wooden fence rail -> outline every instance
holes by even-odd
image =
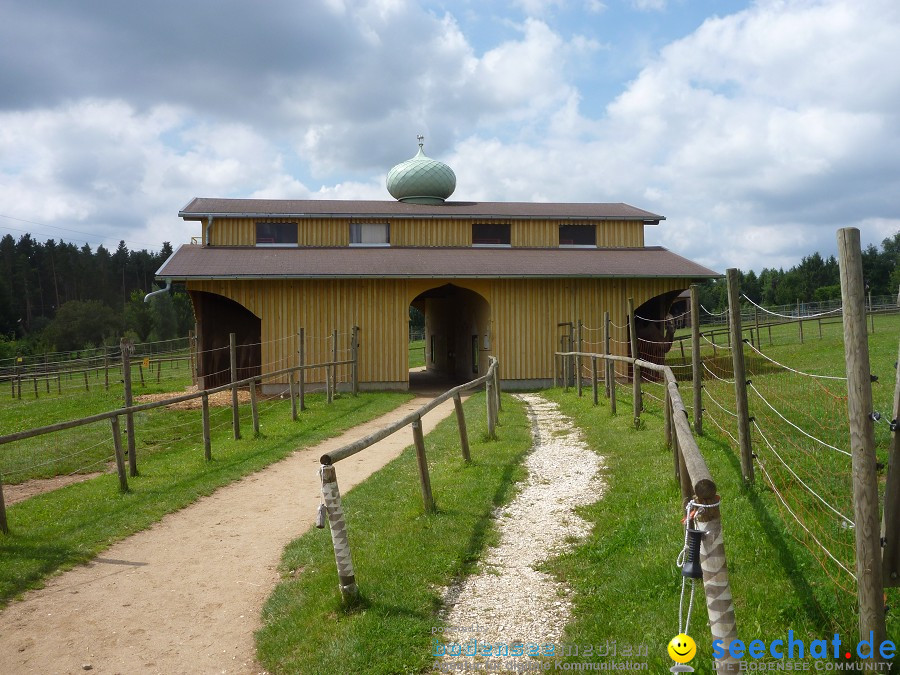
[[[207,460],[211,460],[211,452],[208,399],[210,395],[229,390],[236,391],[238,387],[249,386],[251,390],[251,410],[253,417],[254,431],[258,432],[259,425],[255,393],[256,386],[264,380],[287,374],[292,382],[297,373],[318,368],[334,368],[347,365],[357,367],[354,359],[292,366],[268,373],[249,377],[212,388],[184,394],[157,401],[125,406],[121,408],[89,416],[34,428],[0,436],[0,446],[52,433],[75,428],[107,420],[111,420],[114,445],[117,449],[117,468],[119,472],[120,486],[123,491],[127,491],[127,482],[124,472],[124,465],[118,458],[120,438],[118,418],[126,416],[129,447],[128,461],[131,476],[137,476],[136,459],[133,438],[133,414],[201,398],[202,403],[204,455]],[[0,476],[0,532],[8,533],[7,519],[3,494],[2,474]],[[232,414],[234,420],[239,415],[237,399],[232,400]]]
[[[587,358],[630,364],[636,373],[642,370],[654,371],[661,374],[665,383],[666,441],[674,452],[675,477],[680,486],[685,504],[691,503],[699,509],[695,526],[704,533],[701,540],[700,558],[712,640],[721,640],[724,650],[723,658],[716,660],[716,672],[737,672],[741,663],[730,656],[729,646],[737,637],[736,621],[728,577],[720,510],[721,498],[692,432],[688,418],[688,413],[680,394],[675,376],[670,367],[631,357],[606,354],[573,351],[555,353],[556,359]],[[635,395],[640,397],[640,377],[636,377]],[[592,386],[597,387],[596,377]]]
[[[320,476],[322,481],[322,494],[330,529],[337,567],[340,591],[344,602],[351,603],[357,598],[359,593],[354,571],[335,468],[337,462],[352,456],[408,426],[412,426],[425,513],[433,512],[435,507],[430,483],[424,439],[421,424],[422,417],[442,403],[453,399],[457,417],[462,456],[465,461],[471,460],[466,425],[461,400],[462,393],[484,385],[486,394],[487,427],[490,437],[494,439],[500,405],[500,388],[497,374],[498,360],[490,356],[489,367],[485,375],[448,390],[396,421],[364,437],[321,456]]]

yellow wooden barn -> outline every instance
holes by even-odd
[[[499,357],[504,387],[531,387],[549,384],[553,379],[554,354],[569,323],[582,321],[586,346],[598,352],[604,312],[609,311],[613,327],[613,353],[628,354],[627,299],[633,298],[639,320],[637,335],[654,344],[672,301],[693,282],[720,275],[663,248],[644,246],[644,228],[658,225],[664,217],[621,203],[536,203],[447,201],[455,186],[455,174],[444,164],[425,156],[420,142],[418,155],[390,170],[387,186],[396,201],[343,201],[194,198],[178,215],[201,224],[201,233],[192,244],[182,245],[156,274],[161,280],[184,283],[193,301],[198,330],[198,373],[207,385],[228,381],[228,333],[238,335],[242,376],[271,372],[297,363],[302,328],[305,363],[329,361],[336,344],[339,358],[349,358],[350,332],[358,327],[360,389],[408,389],[409,306],[419,308],[426,316],[425,352],[427,370],[457,381],[485,373],[489,355]]]

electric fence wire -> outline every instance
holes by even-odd
[[[766,406],[785,422],[798,431],[807,437],[825,447],[850,457],[851,453],[829,444],[810,434],[787,418],[783,415],[775,408],[769,402],[758,390],[751,382],[748,386],[753,390]]]
[[[777,488],[771,478],[765,466],[764,462],[757,458],[757,463],[762,470],[768,485],[773,492],[798,524],[809,535],[828,557],[838,565],[842,569],[856,582],[857,576],[852,572],[836,557],[821,542],[802,521],[790,507],[782,494]]]
[[[826,316],[837,313],[842,313],[843,309],[842,306],[832,310],[816,314],[800,315],[799,314],[791,315],[781,314],[767,309],[757,304],[744,294],[741,294],[741,297],[748,301],[752,305],[758,309],[768,314],[782,318],[794,320],[800,320],[813,319]]]
[[[843,520],[849,526],[855,526],[854,522],[831,505],[801,478],[797,474],[777,451],[764,433],[756,420],[751,421],[768,447],[781,463],[796,480],[812,495],[817,499],[826,507]]]
[[[847,381],[847,378],[842,376],[820,375],[806,372],[795,369],[776,361],[759,350],[749,342],[746,342],[747,346],[764,359],[773,364],[783,369],[802,376],[819,379],[837,380],[842,381]]]

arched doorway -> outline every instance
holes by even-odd
[[[236,333],[237,378],[242,379],[261,374],[261,320],[242,305],[226,297],[210,292],[191,290],[189,294],[193,305],[198,334],[197,343],[198,354],[197,365],[198,384],[202,389],[223,385],[231,381],[230,366],[229,333]]]
[[[653,363],[664,364],[666,355],[671,348],[675,332],[675,324],[670,315],[670,308],[682,291],[676,290],[653,297],[635,309],[635,331],[637,335],[639,358]],[[645,379],[657,381],[661,378],[660,374],[655,372],[642,374]]]
[[[488,365],[488,356],[492,351],[490,306],[484,297],[473,291],[449,283],[421,293],[412,300],[411,305],[425,315],[425,369],[423,373],[410,372],[410,388],[415,389],[441,383],[457,383],[470,380],[486,373]]]

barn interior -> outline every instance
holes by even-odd
[[[237,379],[261,375],[261,319],[235,301],[215,293],[191,290],[190,295],[197,323],[198,385],[203,389],[227,384],[231,381],[229,335],[235,333],[236,341]]]

